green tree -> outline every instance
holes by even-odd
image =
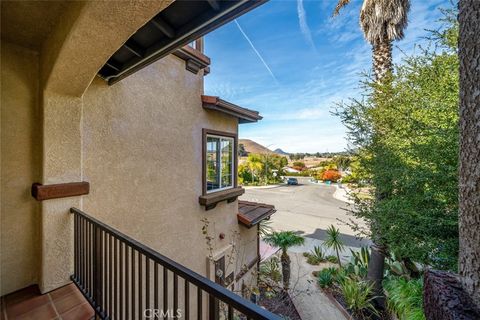
[[[279,232],[274,232],[267,235],[264,239],[265,242],[273,246],[278,247],[282,250],[281,259],[283,282],[283,286],[285,291],[289,290],[290,274],[290,258],[286,251],[291,247],[301,245],[304,243],[304,238],[298,235],[292,231],[283,231]]]
[[[340,252],[344,250],[344,244],[342,240],[340,238],[340,231],[333,225],[329,226],[326,231],[327,236],[323,244],[327,247],[331,249],[335,250],[338,259],[338,263],[341,268]]]
[[[401,259],[409,259],[442,269],[456,270],[458,251],[458,97],[459,92],[457,43],[452,37],[459,33],[454,13],[448,12],[446,19],[447,29],[434,34],[436,49],[426,49],[416,56],[406,57],[401,64],[395,66],[390,81],[380,83],[366,79],[365,84],[365,99],[353,100],[340,106],[337,113],[347,127],[350,141],[360,150],[357,157],[362,170],[370,179],[372,186],[372,196],[366,199],[357,197],[354,215],[367,221],[370,229],[368,234],[374,242],[384,244]]]

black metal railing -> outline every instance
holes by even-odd
[[[187,319],[281,319],[275,315],[187,268],[175,262],[133,239],[99,221],[76,208],[69,209],[74,215],[74,273],[71,278],[95,310],[98,316],[103,319]]]

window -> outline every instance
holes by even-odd
[[[232,134],[204,130],[205,155],[204,158],[205,173],[204,182],[204,193],[210,193],[235,187],[235,180],[236,168],[235,163],[236,159],[235,154],[236,136]]]

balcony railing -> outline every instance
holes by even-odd
[[[146,246],[97,220],[76,208],[71,208],[74,218],[74,274],[71,278],[95,310],[98,316],[103,319],[123,319],[127,320],[142,319],[256,319],[281,319],[275,315],[187,268],[177,263]]]

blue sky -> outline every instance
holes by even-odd
[[[280,148],[288,152],[309,152],[340,151],[346,149],[345,129],[338,119],[330,113],[337,102],[359,95],[358,86],[361,72],[371,72],[371,46],[364,41],[358,22],[361,0],[353,0],[337,18],[331,18],[337,0],[272,0],[265,4],[207,35],[205,43],[206,54],[212,59],[211,72],[205,79],[205,93],[215,95],[238,105],[260,111],[264,119],[258,123],[240,125],[239,132],[240,138],[249,138],[273,149]],[[415,45],[425,43],[426,30],[439,28],[440,7],[451,8],[450,0],[411,0],[412,4],[405,38],[395,43],[394,60],[399,62],[402,55],[414,53]]]

